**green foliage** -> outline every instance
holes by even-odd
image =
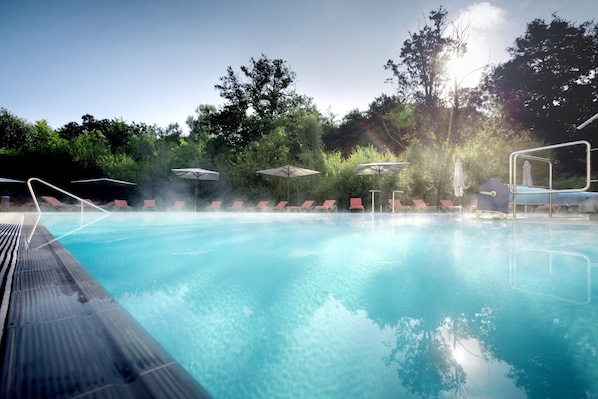
[[[231,147],[241,147],[268,134],[273,127],[276,119],[300,108],[310,108],[312,99],[299,95],[295,92],[294,85],[297,76],[281,58],[272,60],[263,55],[258,61],[251,57],[250,66],[240,66],[242,75],[236,74],[232,67],[228,66],[226,75],[220,78],[220,84],[214,85],[221,95],[227,102],[218,112],[209,115],[209,123],[210,135],[222,138]]]
[[[441,93],[445,86],[447,79],[448,62],[454,54],[461,54],[465,52],[465,44],[455,38],[444,36],[448,23],[447,16],[448,12],[441,6],[437,11],[430,12],[429,16],[430,24],[426,24],[419,32],[410,33],[410,38],[404,42],[400,52],[401,61],[397,63],[390,59],[384,67],[394,74],[399,94],[406,99],[409,99],[428,108],[441,105]]]
[[[68,152],[72,159],[77,162],[85,169],[92,169],[97,166],[98,160],[102,160],[110,155],[110,151],[107,140],[102,133],[98,131],[86,132],[68,141]]]
[[[30,134],[30,127],[26,122],[26,121],[13,115],[6,108],[0,108],[0,145],[3,151],[17,153],[23,150],[27,145],[28,138]]]
[[[579,132],[574,128],[595,114],[598,95],[598,24],[588,22],[577,25],[553,15],[552,22],[537,19],[528,24],[524,35],[516,39],[514,46],[509,49],[511,59],[495,68],[487,79],[486,88],[502,107],[502,111],[505,117],[533,133],[538,139],[550,144],[586,139],[596,145],[595,139],[598,128],[596,122]]]

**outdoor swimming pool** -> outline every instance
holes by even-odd
[[[196,214],[136,213],[115,214],[78,229],[98,215],[43,215],[41,221],[71,253],[215,398],[416,398],[427,397],[592,398],[598,396],[598,326],[597,285],[592,279],[598,257],[596,242],[598,224],[586,223],[483,220],[457,214],[426,215],[334,214]]]

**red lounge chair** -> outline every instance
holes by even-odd
[[[434,210],[437,212],[439,207],[431,205],[427,205],[423,200],[419,199],[415,199],[411,200],[413,201],[416,210]]]
[[[307,211],[311,209],[315,201],[311,200],[307,200],[300,206],[291,206],[288,208],[290,212],[291,211],[299,211],[303,212]]]
[[[470,202],[470,212],[475,212],[477,209],[478,204],[478,200],[476,199],[472,199]]]
[[[255,207],[249,207],[246,209],[253,211],[262,211],[266,209],[267,209],[268,201],[259,201]]]
[[[216,211],[221,210],[222,202],[223,201],[212,201],[212,203],[204,208],[205,211]]]
[[[360,198],[350,198],[350,201],[349,212],[357,210],[364,211],[365,208],[364,207],[362,203],[362,199]]]
[[[336,200],[325,200],[323,204],[315,207],[314,208],[315,211],[325,211],[330,212],[337,209],[336,202]]]
[[[227,206],[227,211],[239,211],[243,209],[244,202],[242,201],[234,201],[232,205],[228,207]]]
[[[288,202],[289,201],[280,201],[276,206],[272,208],[267,208],[263,210],[272,211],[279,211],[283,209],[287,206]]]
[[[157,208],[155,200],[151,199],[152,200],[144,200],[144,203],[143,210],[152,210],[156,211],[157,209]]]
[[[394,201],[394,210],[396,211],[400,211],[409,210],[412,208],[410,206],[401,204],[400,200],[396,199]],[[392,198],[388,200],[387,211],[392,213],[393,209],[393,205]]]
[[[168,211],[184,211],[185,201],[175,201],[174,205],[170,207],[167,208]]]
[[[57,210],[74,210],[76,207],[70,204],[67,204],[62,202],[54,197],[50,196],[41,196],[41,199],[45,201],[46,204]]]
[[[122,210],[132,210],[132,207],[128,205],[127,201],[125,200],[114,199],[114,209],[115,211]]]
[[[451,200],[440,200],[441,205],[441,209],[442,209],[447,212],[457,211],[461,211],[463,207],[456,205],[455,206]]]

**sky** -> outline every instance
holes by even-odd
[[[444,7],[451,21],[464,21],[468,27],[468,53],[455,70],[461,85],[470,87],[478,82],[482,66],[508,61],[506,49],[524,34],[528,23],[538,18],[549,22],[554,14],[577,25],[587,21],[598,20],[598,0],[502,0],[484,1],[448,0],[443,2],[424,0],[226,0],[212,1],[186,0],[0,0],[0,106],[30,123],[45,119],[55,130],[70,122],[81,123],[83,114],[91,114],[97,119],[116,119],[165,127],[176,122],[186,131],[185,121],[202,104],[221,106],[224,102],[214,87],[230,65],[236,71],[264,54],[270,59],[283,59],[297,75],[296,92],[311,98],[322,113],[332,112],[339,120],[354,108],[363,111],[381,94],[393,94],[393,86],[385,81],[393,76],[383,67],[389,59],[399,63],[402,43],[424,26],[431,11]]]

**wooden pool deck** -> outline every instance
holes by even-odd
[[[207,391],[186,372],[103,288],[54,238],[42,225],[35,226],[32,215],[13,213],[0,213],[0,289],[1,295],[0,320],[3,326],[0,346],[1,368],[0,397],[8,398],[211,398]]]

